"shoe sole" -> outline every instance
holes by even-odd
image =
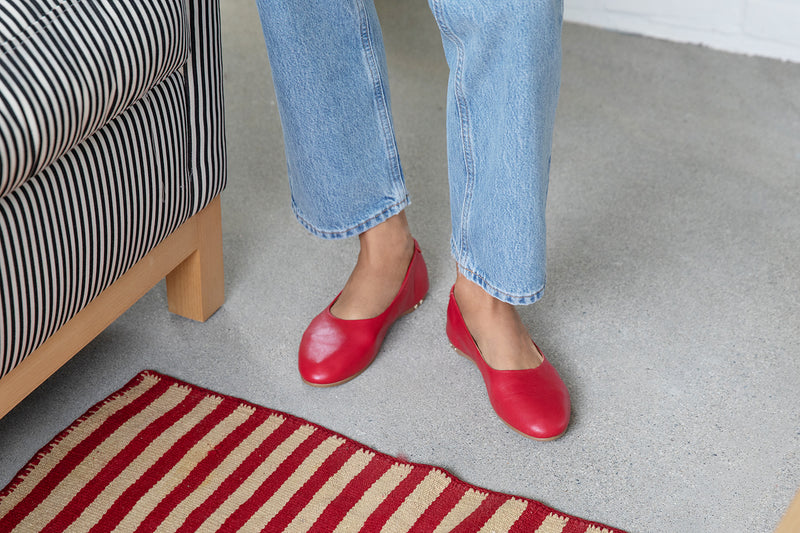
[[[323,384],[310,382],[301,377],[302,381],[308,385],[318,388],[328,388],[338,386],[346,383],[361,375],[375,360],[380,351],[379,349],[373,358],[365,368],[357,373],[343,380],[328,384]],[[421,300],[411,308],[400,315],[395,320],[395,322],[401,318],[413,312],[418,309],[425,299],[425,295]]]
[[[498,420],[499,419],[511,429],[520,435],[528,439],[537,441],[542,442],[547,442],[555,440],[559,438],[565,434],[567,429],[563,432],[555,436],[546,438],[538,438],[524,433],[515,428],[509,424],[504,420],[501,417],[497,416]],[[479,367],[472,358],[464,352],[457,348],[451,342],[450,344],[451,348],[459,355],[470,361],[474,366]]]

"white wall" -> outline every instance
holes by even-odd
[[[713,48],[734,52],[800,62],[800,0],[565,0],[565,19],[569,21],[656,37],[681,42],[704,44]]]

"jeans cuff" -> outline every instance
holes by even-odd
[[[407,194],[403,199],[375,214],[344,229],[327,229],[316,226],[303,217],[293,202],[292,205],[292,210],[299,223],[308,231],[313,235],[324,239],[333,240],[342,239],[358,235],[376,226],[391,217],[398,214],[411,204],[410,198]]]
[[[483,276],[473,269],[469,268],[459,261],[453,248],[452,252],[457,264],[458,271],[468,279],[479,286],[487,293],[498,300],[514,305],[530,305],[541,299],[544,294],[544,285],[537,291],[530,294],[512,294],[502,290],[490,282]]]

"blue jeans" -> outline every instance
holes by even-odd
[[[545,210],[553,127],[560,81],[562,0],[428,0],[439,27],[450,72],[447,96],[447,139],[452,231],[451,250],[462,273],[496,298],[514,304],[530,304],[541,297],[545,283]],[[283,129],[294,213],[311,233],[328,239],[358,235],[403,210],[409,203],[394,133],[383,39],[373,0],[256,0],[266,41]]]

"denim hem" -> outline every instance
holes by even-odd
[[[486,292],[493,297],[504,302],[514,305],[529,305],[534,303],[543,297],[545,288],[544,284],[538,291],[525,295],[512,294],[504,291],[489,282],[484,276],[460,262],[455,253],[455,249],[451,241],[451,251],[456,261],[458,270],[468,279],[479,286]]]
[[[313,235],[324,239],[331,240],[342,239],[361,234],[391,217],[398,214],[411,204],[410,198],[407,194],[403,199],[382,210],[378,213],[348,228],[339,230],[328,230],[317,227],[310,222],[301,215],[294,201],[291,207],[296,218],[301,225]]]

